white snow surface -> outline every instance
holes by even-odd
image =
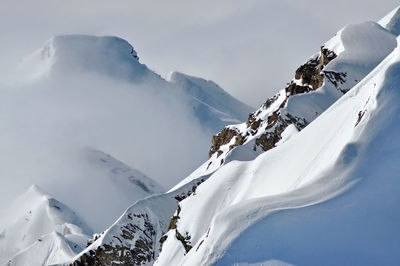
[[[0,265],[10,262],[10,265],[47,265],[61,262],[73,256],[85,248],[87,240],[92,236],[93,232],[85,222],[74,212],[65,205],[54,198],[44,193],[36,186],[32,186],[14,202],[9,207],[7,211],[3,213],[0,219],[1,223],[0,232]]]
[[[172,72],[168,78],[169,82],[181,88],[184,92],[184,93],[192,96],[200,101],[214,110],[218,110],[226,116],[222,116],[222,120],[231,123],[239,122],[247,119],[248,115],[253,109],[233,97],[212,81],[187,75],[179,72]],[[215,119],[212,112],[209,118],[204,117],[203,120],[210,119],[208,120]],[[207,112],[198,116],[207,116]],[[200,108],[198,112],[202,111]]]
[[[345,83],[339,84],[337,88],[325,78],[324,85],[317,90],[307,93],[295,95],[286,98],[286,93],[284,89],[280,91],[274,96],[275,100],[268,108],[262,107],[255,111],[256,119],[260,119],[266,121],[260,125],[257,135],[250,134],[244,144],[232,150],[228,147],[236,141],[234,137],[230,143],[224,145],[219,149],[223,152],[219,157],[216,152],[210,158],[187,177],[175,186],[171,190],[175,189],[188,182],[203,175],[209,175],[218,169],[223,165],[233,160],[245,161],[249,161],[254,159],[263,152],[261,149],[254,150],[254,146],[255,139],[265,132],[267,125],[266,118],[274,112],[287,100],[286,104],[282,111],[311,122],[321,114],[340,98],[343,94],[340,90],[347,91],[357,84],[367,75],[384,59],[390,54],[397,45],[396,36],[377,23],[369,21],[362,23],[349,25],[340,30],[334,37],[324,44],[324,47],[336,53],[337,57],[328,64],[323,71],[333,71],[337,73],[346,73]],[[240,124],[226,126],[243,134],[249,130],[245,122]],[[290,136],[297,133],[292,130]],[[299,80],[292,81],[302,84]]]
[[[400,48],[397,48],[357,85],[302,131],[277,147],[248,162],[233,161],[220,168],[198,187],[195,194],[180,202],[181,210],[176,229],[183,234],[188,233],[193,248],[186,254],[181,243],[173,237],[168,238],[155,265],[232,265],[242,263],[254,263],[266,261],[279,261],[296,265],[395,265],[399,262],[400,231],[398,226],[400,219],[398,203],[400,199],[398,191],[400,167],[396,160],[400,157],[400,143],[397,137],[400,133],[400,111],[399,107],[400,93]]]
[[[400,6],[393,10],[378,22],[380,25],[387,29],[391,32],[396,35],[400,35]]]

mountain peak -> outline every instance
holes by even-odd
[[[45,45],[51,45],[55,48],[60,50],[60,52],[64,52],[63,50],[81,51],[88,54],[91,50],[95,52],[100,51],[110,54],[111,53],[119,53],[130,56],[138,60],[137,54],[132,45],[124,39],[114,36],[103,36],[81,35],[71,34],[73,35],[62,35],[56,36],[47,41]]]
[[[400,35],[400,6],[398,6],[390,12],[378,22],[381,26],[385,28],[392,33],[397,36]]]
[[[63,76],[67,73],[81,73],[82,70],[115,77],[116,76],[132,79],[142,76],[148,72],[147,67],[139,63],[139,58],[132,45],[125,40],[114,36],[69,35],[61,35],[50,38],[42,47],[30,56],[25,59],[21,67],[23,71],[27,73],[28,80],[33,80],[48,76],[51,74],[58,73]]]

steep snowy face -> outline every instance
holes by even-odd
[[[27,265],[21,262],[26,259],[31,259],[31,265],[41,265],[43,261],[50,264],[57,262],[57,258],[62,259],[71,257],[85,248],[87,241],[93,233],[91,229],[68,207],[54,198],[47,195],[40,191],[38,187],[32,186],[11,205],[7,211],[1,213],[0,224],[0,266],[10,261],[12,265]]]
[[[366,22],[347,26],[340,31],[330,40],[322,46],[320,52],[296,70],[295,77],[286,87],[273,97],[269,99],[257,110],[249,115],[248,119],[245,123],[228,126],[212,138],[212,145],[209,152],[209,160],[201,166],[187,179],[181,182],[178,186],[196,177],[211,173],[227,162],[233,160],[251,160],[261,153],[280,145],[306,126],[323,112],[345,93],[359,82],[379,64],[396,46],[396,37],[378,24],[373,22]]]
[[[398,140],[400,111],[398,103],[400,96],[400,49],[397,48],[360,82],[319,117],[303,130],[284,143],[249,162],[231,162],[222,167],[199,186],[194,194],[180,202],[177,212],[176,227],[168,232],[156,265],[231,265],[237,263],[255,263],[279,261],[302,265],[319,265],[323,264],[340,265],[348,263],[356,265],[378,264],[395,265],[399,259],[400,231],[397,225],[400,221],[399,210],[399,172],[400,144]]]
[[[199,102],[209,108],[207,110],[199,104],[195,109],[199,116],[204,116],[204,120],[212,120],[221,117],[221,120],[229,123],[237,121],[237,122],[245,120],[250,112],[252,111],[252,108],[244,104],[230,95],[214,82],[200,78],[191,76],[178,72],[172,72],[169,78],[170,83],[183,90],[185,94],[190,95],[199,100]]]
[[[381,26],[385,28],[397,36],[400,35],[400,7],[398,7],[392,11],[378,22]]]

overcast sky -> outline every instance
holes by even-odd
[[[44,41],[55,35],[70,34],[116,35],[128,40],[136,49],[141,61],[164,77],[171,71],[175,70],[213,80],[227,91],[255,108],[284,86],[293,76],[295,69],[317,51],[319,47],[340,29],[347,24],[379,19],[399,4],[397,0],[341,0],[331,1],[311,0],[301,1],[297,0],[263,1],[206,0],[198,1],[181,0],[139,1],[130,0],[124,1],[101,1],[19,0],[0,0],[0,31],[2,35],[0,46],[0,71],[4,74],[10,66],[41,46]]]

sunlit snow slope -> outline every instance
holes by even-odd
[[[400,258],[399,202],[400,144],[398,140],[400,116],[400,49],[396,48],[392,53],[356,86],[301,132],[284,143],[249,162],[234,161],[222,167],[196,189],[196,193],[180,202],[179,215],[176,229],[169,231],[156,265],[229,265],[237,263],[274,263],[278,261],[299,265],[396,265]],[[179,241],[178,233],[187,236],[184,241]]]
[[[234,160],[252,160],[265,151],[280,145],[296,134],[316,118],[373,70],[383,59],[391,53],[396,46],[396,35],[374,22],[365,22],[357,24],[348,25],[341,30],[330,40],[323,45],[320,52],[306,63],[297,69],[295,77],[286,88],[278,92],[275,96],[268,99],[265,104],[251,114],[246,122],[239,124],[226,126],[220,133],[213,137],[213,144],[210,150],[210,158],[190,175],[175,186],[176,188],[195,178],[212,173],[228,162]],[[308,83],[317,83],[312,86]],[[316,82],[320,79],[321,83]]]

